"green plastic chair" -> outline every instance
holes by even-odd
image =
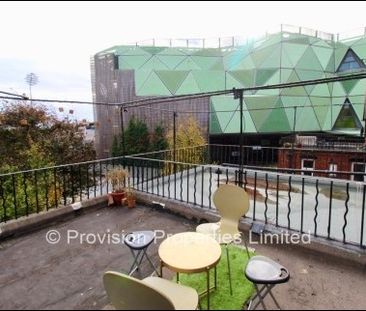
[[[140,280],[117,272],[109,271],[104,274],[103,281],[109,299],[114,307],[118,310],[196,310],[199,302],[198,293],[193,289],[189,287],[177,284],[173,282],[157,277],[150,277]]]

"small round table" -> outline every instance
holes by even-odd
[[[221,248],[218,242],[209,236],[200,233],[192,232],[187,232],[174,235],[162,242],[159,248],[159,255],[161,263],[160,272],[160,276],[162,277],[164,266],[177,273],[177,280],[179,283],[179,273],[199,273],[206,272],[207,276],[207,290],[199,295],[201,296],[207,294],[207,309],[210,310],[210,290],[217,288],[217,274],[216,267],[221,257]],[[210,288],[210,270],[215,267],[215,283],[213,288]]]

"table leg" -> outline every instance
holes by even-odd
[[[163,263],[160,259],[160,278],[163,278]]]
[[[214,287],[216,291],[217,287],[217,268],[216,266],[215,266],[214,270],[215,268],[214,273],[215,273],[214,278],[214,283],[215,281]]]
[[[180,282],[179,276],[180,277],[178,272],[177,271],[176,276],[177,283],[181,283]]]
[[[210,270],[208,268],[207,271],[207,310],[210,310],[210,272],[209,274]]]

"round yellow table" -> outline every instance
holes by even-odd
[[[159,255],[161,264],[160,269],[160,275],[162,278],[164,266],[177,273],[177,280],[179,283],[179,273],[199,273],[206,272],[207,276],[207,290],[199,295],[201,296],[207,294],[207,308],[209,311],[210,305],[210,290],[217,288],[217,274],[216,267],[221,257],[221,248],[218,242],[209,236],[200,233],[192,232],[186,232],[173,235],[162,242],[159,248]],[[215,267],[215,283],[213,288],[210,288],[210,270]]]

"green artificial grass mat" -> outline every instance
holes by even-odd
[[[225,246],[222,246],[222,254],[221,259],[217,267],[217,289],[210,292],[210,310],[242,310],[248,300],[252,295],[254,291],[254,287],[251,282],[246,279],[244,271],[248,261],[248,257],[245,248],[237,246],[229,246],[230,265],[231,269],[233,296],[230,295],[229,275],[228,272],[227,259]],[[198,293],[205,291],[207,287],[207,280],[206,273],[199,273],[195,274],[180,274],[180,284],[189,286],[197,290]],[[201,306],[203,309],[207,309],[207,297],[205,296],[201,298]],[[214,286],[214,268],[210,272],[210,286]],[[252,252],[251,256],[255,254]],[[174,279],[176,282],[176,277]]]

